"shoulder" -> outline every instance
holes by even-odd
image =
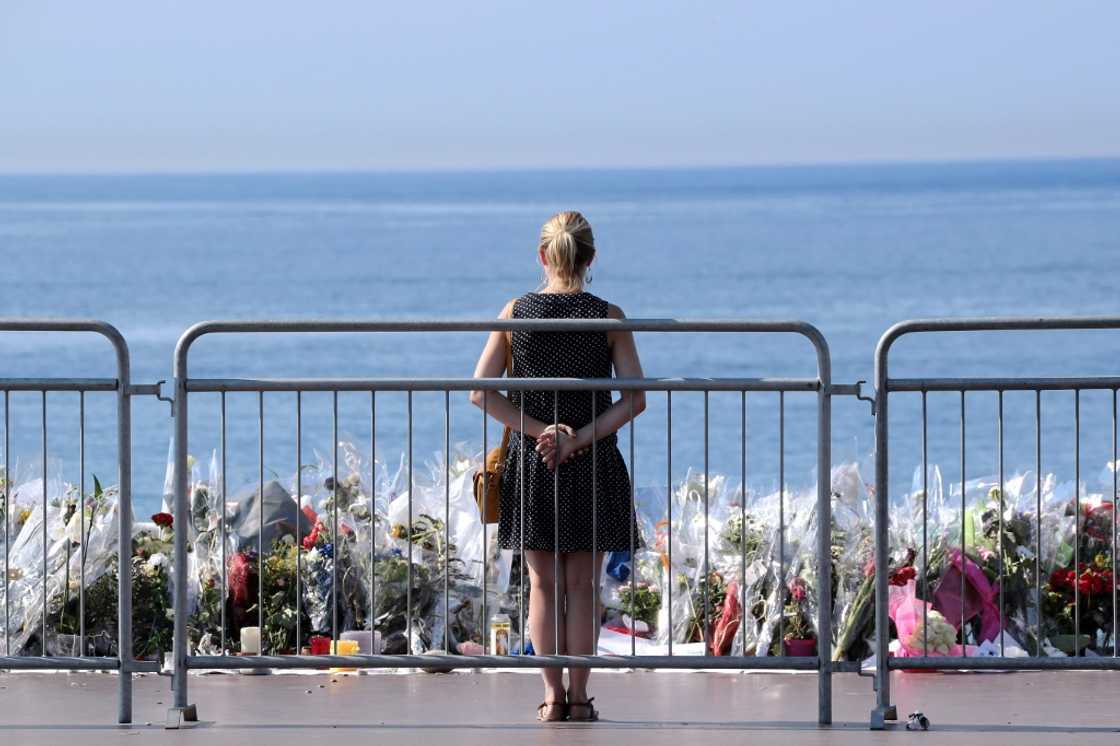
[[[607,318],[621,320],[627,318],[621,308],[611,303],[607,303]]]
[[[513,318],[514,307],[521,298],[513,298],[504,305],[498,316],[499,319],[508,319]]]

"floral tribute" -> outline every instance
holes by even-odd
[[[223,495],[217,458],[211,458],[207,475],[192,458],[188,513],[180,520],[165,509],[135,523],[129,570],[133,587],[133,651],[137,657],[156,658],[172,647],[173,537],[184,530],[189,550],[188,633],[192,651],[238,653],[241,628],[262,625],[261,646],[266,654],[299,653],[345,630],[377,630],[386,653],[422,652],[479,653],[488,642],[488,617],[504,612],[512,621],[510,651],[531,652],[532,642],[520,627],[529,600],[526,572],[517,553],[497,548],[495,527],[482,527],[470,482],[478,458],[455,452],[446,483],[441,459],[415,467],[410,501],[404,460],[393,469],[364,459],[353,445],[340,442],[339,480],[329,457],[307,465],[291,476]],[[874,494],[855,463],[834,468],[830,558],[825,568],[817,567],[815,489],[758,492],[731,485],[723,475],[691,472],[671,489],[636,489],[638,525],[634,552],[613,552],[604,558],[600,587],[604,627],[629,638],[625,643],[658,652],[671,642],[674,654],[753,656],[816,654],[819,583],[830,583],[834,659],[863,660],[875,654]],[[1017,473],[999,485],[991,477],[944,484],[936,466],[925,477],[915,473],[912,492],[893,499],[887,563],[891,656],[1111,655],[1116,644],[1113,608],[1118,589],[1112,552],[1115,508],[1108,471],[1105,491]],[[14,654],[113,655],[117,648],[117,490],[96,480],[86,495],[57,476],[48,477],[45,512],[42,481],[17,479],[0,469],[11,504],[0,506],[11,530],[9,635]],[[47,525],[48,604],[42,608],[42,521]]]

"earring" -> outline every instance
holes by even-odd
[[[586,282],[587,284],[591,284],[593,280],[592,274],[589,268],[586,273]]]

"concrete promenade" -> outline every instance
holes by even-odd
[[[816,680],[811,674],[597,673],[593,689],[605,720],[595,724],[537,724],[532,718],[540,696],[537,676],[525,673],[350,675],[191,676],[191,698],[199,707],[201,722],[186,731],[165,731],[162,726],[169,698],[168,679],[150,675],[137,678],[134,699],[135,726],[114,725],[116,678],[105,674],[0,674],[0,741],[6,745],[124,743],[283,746],[290,744],[433,744],[441,741],[458,746],[505,744],[639,744],[646,746],[701,743],[788,744],[844,744],[922,742],[928,744],[1114,744],[1120,737],[1120,677],[1111,672],[1065,672],[998,674],[895,674],[896,701],[901,715],[920,708],[934,723],[928,733],[908,733],[899,725],[885,732],[867,732],[866,719],[872,701],[871,680],[850,674],[835,675],[834,726],[823,729],[816,726]]]

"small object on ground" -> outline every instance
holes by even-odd
[[[307,689],[306,692],[306,694],[312,694],[312,690],[311,689]]]
[[[930,721],[921,711],[917,711],[909,714],[906,726],[906,730],[917,731],[915,730],[927,731],[930,725]]]

